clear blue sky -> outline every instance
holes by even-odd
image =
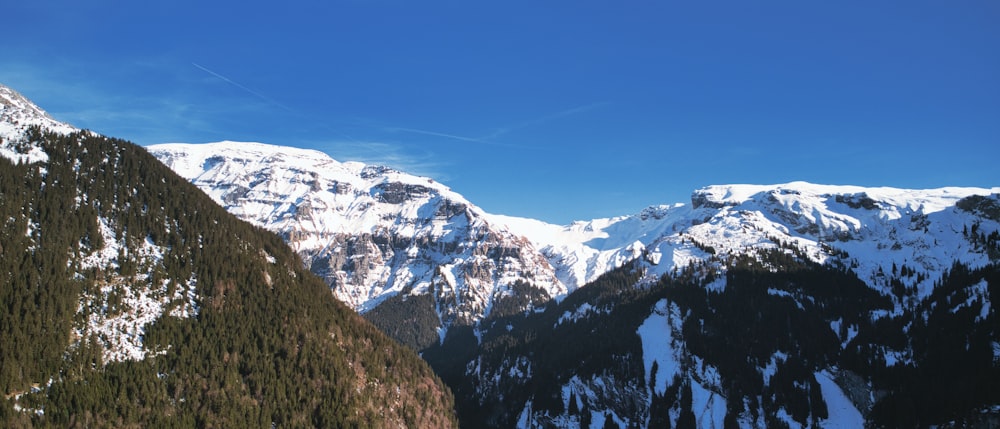
[[[381,163],[439,180],[490,212],[538,218],[556,223],[634,213],[649,205],[688,202],[691,190],[710,184],[808,182],[920,188],[1000,185],[1000,3],[994,0],[922,1],[445,1],[433,0],[88,2],[36,0],[6,2],[0,44],[0,81],[15,88],[63,121],[142,144],[242,140],[315,148],[339,159]]]

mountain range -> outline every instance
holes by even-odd
[[[946,188],[922,190],[794,183],[770,185],[719,185],[693,190],[690,202],[652,206],[636,214],[560,225],[487,213],[440,183],[381,166],[336,161],[322,152],[255,143],[224,142],[208,144],[166,144],[147,147],[149,152],[236,217],[277,234],[294,251],[298,266],[323,280],[332,294],[396,340],[419,352],[452,391],[462,427],[903,427],[994,426],[1000,419],[1000,319],[991,303],[1000,291],[1000,188]],[[79,267],[121,271],[121,253],[136,254],[154,269],[163,251],[156,234],[114,248],[122,233],[100,216],[88,233],[105,246],[81,245]],[[169,297],[145,306],[154,314],[128,321],[132,326],[170,317],[201,317],[213,294],[197,293],[204,280],[179,276]],[[29,124],[68,131],[20,96],[7,95],[1,131]],[[24,139],[3,138],[0,154],[16,163],[45,166],[53,152]],[[134,342],[135,333],[104,349],[104,360],[149,360],[150,347]],[[123,331],[102,315],[77,335]],[[272,264],[276,250],[268,249],[259,263]]]
[[[241,218],[279,233],[333,289],[335,294],[396,338],[420,351],[457,393],[463,422],[496,427],[579,427],[606,422],[628,427],[652,425],[653,420],[679,425],[688,409],[700,428],[728,423],[743,427],[884,424],[900,423],[883,396],[901,387],[883,385],[882,373],[921,367],[915,346],[895,339],[912,333],[914,321],[923,312],[925,324],[943,296],[953,315],[966,308],[979,311],[964,331],[986,330],[987,367],[995,375],[1000,356],[991,301],[994,284],[987,281],[999,257],[997,232],[1000,227],[1000,188],[944,188],[923,190],[823,185],[800,182],[772,185],[717,185],[695,190],[689,203],[652,206],[637,214],[561,225],[487,213],[438,182],[377,166],[338,162],[319,152],[253,143],[225,142],[200,145],[176,144],[150,146],[151,152]],[[739,342],[722,334],[737,328],[721,323],[715,337],[684,328],[694,313],[717,319],[733,318],[730,299],[758,300],[756,314],[768,308],[811,329],[804,331],[774,324],[761,314],[747,319],[754,335],[776,335],[763,326],[786,332],[792,339],[770,345],[768,352],[738,349]],[[711,361],[715,350],[693,349],[689,343],[717,341],[747,355],[743,366]],[[957,270],[983,270],[982,277],[947,294],[943,285]],[[553,346],[566,338],[614,344],[597,356],[584,346]],[[710,305],[682,305],[687,288],[698,291]],[[816,337],[822,353],[788,357]],[[558,366],[536,349],[555,355],[574,349]],[[623,360],[632,361],[628,371],[609,377]],[[621,326],[610,332],[595,328],[595,323]],[[743,284],[760,281],[775,282],[760,289]],[[685,403],[680,392],[689,388],[693,399]],[[737,383],[751,373],[762,381]],[[796,405],[793,398],[811,396],[811,402]],[[654,420],[657,400],[665,410]],[[619,336],[640,340],[617,344]],[[923,399],[906,398],[907,407]],[[595,373],[594,362],[605,362]]]
[[[934,282],[956,262],[977,267],[990,263],[990,255],[965,238],[970,224],[979,222],[955,204],[967,197],[1000,194],[1000,188],[945,188],[924,190],[818,185],[802,182],[773,185],[716,185],[693,191],[690,203],[652,206],[637,214],[557,225],[529,219],[489,214],[433,179],[418,177],[379,166],[337,162],[321,152],[255,143],[226,142],[210,144],[167,144],[148,147],[156,157],[209,194],[215,201],[240,218],[279,233],[303,258],[313,271],[326,279],[338,298],[364,314],[394,296],[433,295],[442,333],[453,324],[475,325],[514,292],[515,284],[528,287],[536,297],[504,311],[525,312],[540,302],[560,299],[603,274],[637,258],[643,260],[649,281],[694,263],[713,261],[715,270],[724,270],[728,260],[756,251],[791,245],[812,262],[847,265],[874,290],[890,293],[889,277],[881,274],[893,266],[906,266],[924,275],[903,280],[921,298],[930,294]],[[986,232],[994,230],[994,220],[987,218]]]

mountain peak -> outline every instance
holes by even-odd
[[[0,105],[4,106],[3,114],[7,115],[14,112],[21,112],[25,114],[29,117],[35,117],[46,118],[51,120],[55,120],[43,110],[19,93],[11,88],[4,85],[0,84]]]
[[[9,131],[22,130],[33,124],[59,132],[66,133],[79,130],[71,125],[56,120],[41,108],[13,89],[0,83],[0,125],[4,126],[0,130],[0,136],[9,138]]]
[[[192,181],[224,207],[242,219],[274,231],[287,240],[313,272],[326,279],[338,298],[360,311],[368,312],[393,297],[432,296],[441,330],[455,324],[473,324],[496,309],[524,311],[531,303],[504,304],[521,296],[513,289],[528,286],[541,290],[546,299],[562,296],[568,291],[556,277],[549,262],[524,239],[498,226],[479,208],[451,189],[429,178],[411,175],[383,166],[351,162],[341,163],[320,152],[255,143],[222,142],[209,144],[176,144],[148,146],[150,152],[185,178]]]
[[[28,142],[23,141],[25,131],[33,125],[59,133],[66,134],[80,130],[70,125],[56,120],[46,112],[12,88],[0,84],[0,156],[10,159],[15,162],[24,162],[31,163],[48,160],[46,154],[38,147]]]

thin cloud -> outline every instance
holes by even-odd
[[[478,138],[468,137],[445,133],[411,128],[399,127],[391,127],[386,129],[391,132],[404,132],[423,135],[448,138],[461,141],[490,144],[496,144],[483,138]]]
[[[251,89],[229,78],[209,69],[194,62],[190,63],[195,67],[217,78],[238,88],[271,104],[281,108],[292,113],[292,109],[270,98],[265,95]]]
[[[517,130],[536,126],[558,119],[593,110],[609,104],[603,101],[599,102],[590,103],[561,111],[538,118],[526,121],[510,126],[501,128],[483,139],[493,139]]]
[[[519,145],[500,142],[496,141],[498,138],[515,131],[536,126],[558,119],[593,110],[608,104],[608,102],[595,102],[564,110],[551,114],[512,125],[499,128],[490,134],[480,137],[473,137],[422,129],[403,127],[389,127],[385,129],[390,132],[403,132],[443,138],[466,142],[486,144],[505,147],[522,148],[532,148],[536,146]]]
[[[428,152],[414,154],[413,150],[397,144],[382,142],[343,141],[318,143],[310,146],[321,150],[339,161],[359,161],[368,164],[384,165],[411,174],[433,178],[438,181],[450,180],[445,173],[440,158]]]

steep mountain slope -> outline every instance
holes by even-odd
[[[137,145],[60,125],[14,91],[0,85],[0,222],[0,303],[0,338],[4,338],[0,354],[0,425],[7,427],[206,427],[320,426],[455,427],[451,394],[414,352],[395,343],[331,296],[325,284],[302,267],[302,261],[275,235],[236,219]]]
[[[695,191],[690,206],[653,207],[637,215],[557,227],[529,220],[493,217],[530,236],[566,277],[636,255],[636,259],[537,312],[484,321],[476,335],[455,331],[439,346],[422,353],[456,391],[464,423],[484,427],[608,427],[721,427],[855,427],[865,424],[881,427],[906,427],[939,424],[963,426],[995,424],[1000,406],[1000,361],[1000,321],[992,304],[1000,290],[1000,196],[995,189],[956,188],[913,190],[791,184],[770,186],[720,185]]]
[[[354,162],[340,163],[320,152],[252,143],[227,142],[202,145],[176,144],[149,146],[151,153],[198,186],[237,217],[279,233],[301,256],[309,268],[326,280],[340,300],[369,315],[389,332],[400,325],[400,311],[387,309],[408,308],[402,314],[423,314],[413,333],[396,332],[396,337],[419,349],[439,341],[439,335],[454,325],[470,325],[494,312],[505,313],[523,311],[567,292],[546,260],[526,240],[490,223],[482,210],[439,183],[378,166],[369,166]]]

